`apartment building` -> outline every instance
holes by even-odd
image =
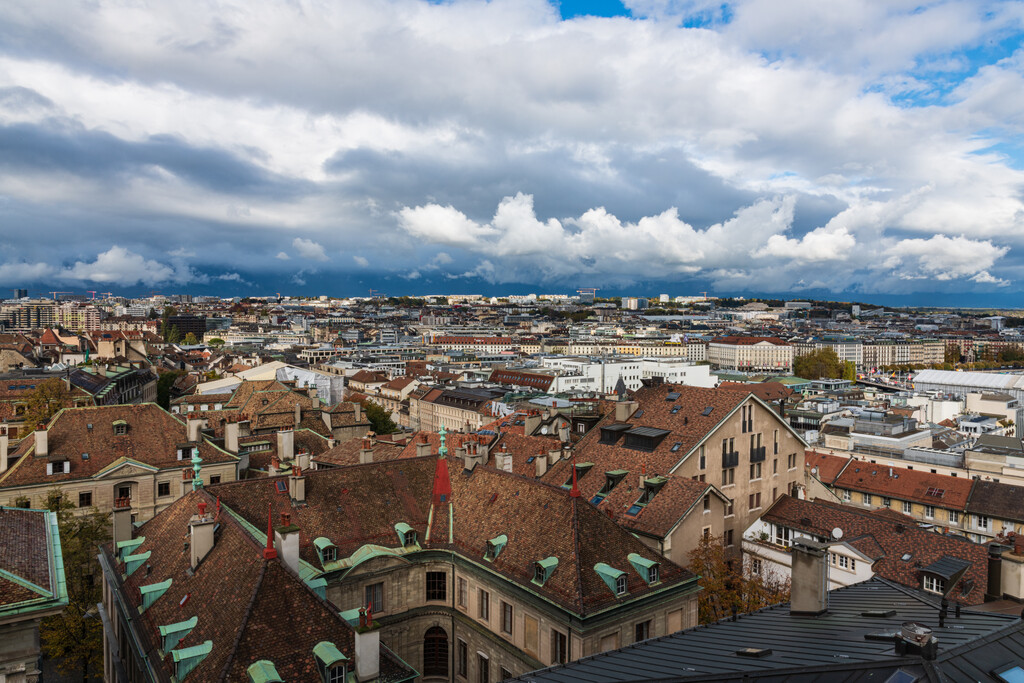
[[[720,368],[751,372],[767,372],[784,374],[792,371],[794,350],[792,345],[773,337],[758,337],[726,336],[713,339],[708,345],[707,359],[712,365]]]
[[[770,502],[802,485],[805,444],[796,433],[769,405],[750,393],[665,384],[641,388],[631,401],[621,401],[575,445],[575,465],[565,460],[552,467],[544,479],[559,486],[570,482],[574,466],[582,493],[594,505],[650,545],[681,564],[702,535],[723,535],[730,556],[739,557],[740,535]],[[689,517],[695,505],[700,514]]]
[[[946,345],[944,341],[930,340],[910,340],[906,341],[879,341],[865,342],[862,346],[863,368],[867,369],[899,365],[940,364],[944,362]]]

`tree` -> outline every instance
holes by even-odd
[[[64,613],[43,620],[40,630],[43,652],[54,661],[59,671],[67,676],[77,672],[88,682],[91,672],[99,677],[103,670],[102,627],[96,606],[102,599],[102,584],[97,556],[99,545],[110,540],[110,518],[94,507],[84,515],[74,515],[75,507],[58,486],[47,493],[47,508],[56,513],[58,525],[69,603]]]
[[[177,315],[178,311],[174,307],[167,305],[164,309],[162,315],[161,329],[160,333],[164,340],[169,342],[171,341],[168,337],[171,330],[171,326],[169,322],[169,317]]]
[[[799,377],[812,380],[826,378],[836,379],[842,377],[843,371],[843,365],[834,350],[830,348],[822,348],[805,355],[799,356],[794,359],[794,374]]]
[[[377,434],[390,434],[398,431],[398,426],[391,418],[389,414],[383,407],[369,399],[364,399],[361,404],[368,420],[370,421],[373,431]]]
[[[157,403],[166,410],[169,410],[170,394],[171,389],[176,380],[187,373],[181,370],[172,370],[161,373],[158,379],[157,386]]]
[[[771,572],[764,566],[758,574],[753,574],[750,570],[737,565],[737,561],[726,561],[723,538],[709,535],[702,538],[698,544],[689,554],[689,569],[701,577],[700,583],[704,590],[699,595],[699,623],[709,623],[731,615],[733,612],[740,613],[753,611],[769,605],[787,601],[790,593],[790,578]]]
[[[855,381],[857,379],[856,372],[856,364],[852,361],[844,361],[843,364],[842,379],[851,381]]]
[[[55,378],[50,378],[38,384],[33,392],[29,395],[24,416],[24,423],[33,428],[38,424],[44,424],[60,410],[71,405],[71,393],[68,389],[63,379]]]
[[[185,335],[185,336],[182,342],[185,345],[196,345],[199,343],[194,333],[190,332]]]
[[[225,345],[225,340],[218,338],[211,338],[207,343],[211,346],[217,348]]]

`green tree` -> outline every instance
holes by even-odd
[[[181,342],[181,334],[178,326],[172,325],[167,333],[165,337],[165,341],[169,343],[175,344]]]
[[[173,307],[168,305],[164,308],[161,319],[161,329],[160,333],[165,341],[170,341],[168,337],[172,328],[169,322],[169,318],[172,316],[177,315],[178,311]]]
[[[855,381],[857,379],[856,370],[856,364],[852,361],[844,361],[843,364],[842,379],[851,381]]]
[[[758,574],[754,574],[737,560],[729,561],[726,556],[723,538],[709,535],[701,538],[698,544],[689,554],[689,570],[701,577],[700,584],[703,589],[698,598],[699,620],[702,624],[714,622],[735,613],[744,613],[789,600],[790,583],[788,578],[778,573],[770,573],[764,566]]]
[[[211,338],[207,343],[214,348],[218,348],[224,346],[226,343],[224,339],[218,338]]]
[[[55,378],[50,378],[38,384],[33,392],[29,395],[24,416],[24,424],[33,428],[38,424],[44,424],[60,410],[71,405],[71,393],[68,389],[63,379]]]
[[[373,431],[377,434],[390,434],[398,431],[398,426],[391,418],[389,413],[380,405],[369,399],[364,399],[361,404],[368,420],[370,421]]]
[[[181,341],[185,345],[196,345],[199,343],[194,333],[190,332],[183,337],[185,338]]]
[[[56,513],[69,601],[68,606],[62,614],[47,618],[42,623],[40,630],[43,653],[54,660],[59,671],[67,676],[78,672],[85,681],[101,678],[103,669],[102,628],[96,605],[102,600],[101,571],[97,560],[98,546],[110,540],[110,517],[94,507],[84,515],[74,515],[75,507],[58,486],[47,492],[47,508]]]
[[[805,355],[799,356],[794,359],[794,374],[799,377],[812,380],[826,378],[837,379],[843,376],[843,365],[834,350],[830,348],[822,348]]]
[[[176,380],[187,373],[181,370],[170,370],[160,374],[157,384],[157,403],[166,410],[170,409],[169,405],[171,388]]]

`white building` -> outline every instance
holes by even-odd
[[[601,359],[557,356],[541,359],[541,367],[563,370],[564,374],[559,375],[551,385],[550,392],[585,391],[608,393],[613,391],[621,378],[627,389],[634,390],[640,388],[643,379],[658,376],[663,377],[665,382],[710,388],[715,386],[716,378],[710,375],[710,366],[696,364],[681,358],[605,358]]]

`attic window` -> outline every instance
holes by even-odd
[[[283,683],[283,680],[278,673],[274,664],[268,660],[258,660],[249,666],[247,669],[248,680],[252,683]]]
[[[644,412],[643,408],[635,412],[634,416],[638,418],[643,416]]]
[[[678,392],[669,392],[666,397],[666,401],[674,401],[680,398],[681,394]]]
[[[628,591],[628,578],[625,573],[619,575],[616,579],[616,590],[615,588],[616,595],[625,595]]]
[[[605,563],[597,563],[594,567],[595,571],[605,583],[615,596],[625,595],[628,591],[628,578],[624,571],[615,568]]]
[[[489,561],[492,561],[497,558],[508,541],[507,535],[502,534],[487,541],[485,551],[484,558]]]
[[[347,677],[346,663],[347,659],[334,644],[328,641],[320,641],[313,649],[314,654],[322,683],[344,683]]]
[[[905,561],[909,561],[912,557],[912,554],[910,553],[905,553],[901,556],[901,560],[907,562]]]
[[[543,586],[556,568],[558,564],[558,558],[551,556],[535,562],[533,583]]]
[[[682,406],[678,405],[676,405],[670,410],[671,414],[676,414],[680,411]]]
[[[675,452],[679,451],[683,443],[679,442],[675,442],[671,448],[671,452]]]
[[[660,580],[660,563],[646,558],[636,553],[630,553],[627,557],[630,563],[640,576],[650,585],[657,584]]]
[[[593,466],[593,463],[586,462],[588,463],[579,463],[575,465],[577,482],[581,480],[590,470]],[[562,486],[562,488],[571,488],[573,481],[571,471],[569,476],[565,483]]]
[[[629,473],[624,470],[614,470],[605,473],[606,479],[605,483],[595,496],[591,499],[591,503],[598,506],[617,484]]]
[[[118,420],[113,422],[113,430],[115,435],[126,435],[128,430],[128,423],[123,420]]]
[[[662,477],[654,477],[644,482],[644,489],[641,495],[634,504],[627,512],[628,515],[637,515],[651,501],[667,480]]]
[[[931,487],[926,490],[926,495],[939,498],[943,498],[946,489],[935,488]]]
[[[284,480],[279,480],[275,482],[276,491],[283,493],[287,491],[287,484]]]
[[[713,406],[706,406],[702,412],[702,416],[710,416],[713,411]]]
[[[330,540],[325,537],[318,537],[313,542],[321,561],[322,566],[337,560],[337,548]]]
[[[47,475],[62,474],[66,474],[70,472],[70,461],[66,460],[57,460],[59,461],[47,462]]]
[[[417,535],[415,530],[409,525],[400,521],[394,527],[399,540],[403,547],[417,546]]]

